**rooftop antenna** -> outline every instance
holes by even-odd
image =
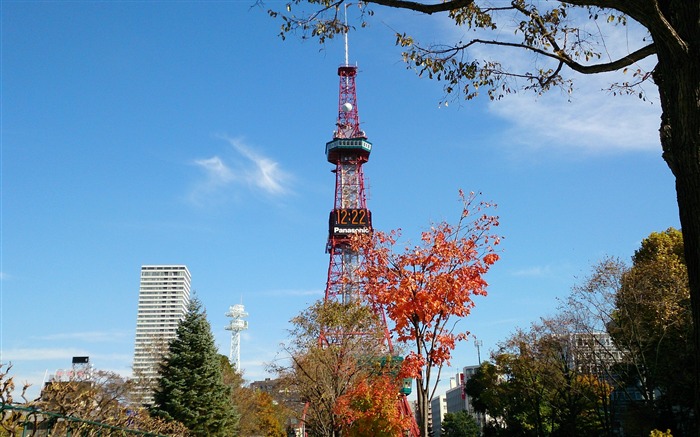
[[[475,346],[477,350],[478,364],[481,365],[481,360],[480,349],[483,344],[483,341],[479,340],[475,337],[474,340]]]

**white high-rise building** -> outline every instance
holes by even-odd
[[[143,403],[149,403],[152,399],[150,391],[151,385],[157,374],[157,364],[160,357],[166,350],[168,342],[175,337],[178,324],[185,316],[189,302],[190,294],[191,275],[186,265],[143,265],[141,271],[133,366],[134,376],[142,381],[140,393]]]

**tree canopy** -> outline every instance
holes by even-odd
[[[387,400],[373,391],[371,385],[380,374],[373,374],[374,364],[390,355],[384,340],[383,327],[373,309],[356,300],[347,302],[319,301],[292,319],[291,337],[285,348],[291,359],[291,365],[278,365],[274,368],[285,385],[306,404],[303,417],[308,435],[339,435],[353,427],[353,419],[363,419],[362,427],[372,426],[366,411],[392,413],[378,404]],[[327,343],[318,341],[322,331],[338,332],[333,337],[335,341]],[[392,426],[399,425],[395,416],[380,415],[375,418]],[[394,412],[399,391],[397,387],[390,395]],[[370,404],[363,403],[361,399],[370,400]],[[370,386],[365,385],[369,380]]]
[[[643,400],[632,402],[626,414],[629,422],[636,422],[641,430],[655,426],[661,429],[672,429],[676,434],[692,429],[693,383],[694,376],[690,295],[684,258],[683,239],[680,231],[670,228],[662,232],[654,232],[644,239],[633,255],[631,265],[615,258],[607,258],[595,265],[591,274],[573,288],[562,309],[578,331],[587,333],[608,332],[612,342],[599,345],[599,350],[607,352],[606,362],[615,364],[605,369],[606,377],[616,388],[618,397]]]
[[[237,371],[226,355],[219,355],[220,364],[222,369],[224,384],[231,388],[230,400],[240,417],[236,435],[243,437],[261,436],[270,437],[286,437],[285,426],[294,413],[284,402],[279,402],[266,392],[252,387],[244,386],[245,381],[241,372]]]
[[[487,435],[530,435],[545,436],[612,435],[621,430],[627,435],[648,435],[654,429],[670,429],[675,436],[695,435],[692,413],[692,352],[688,339],[691,334],[689,296],[683,261],[682,239],[678,230],[669,229],[661,233],[653,233],[643,241],[629,265],[614,259],[606,259],[593,267],[593,272],[574,288],[556,316],[543,319],[526,330],[521,329],[501,343],[498,350],[467,383],[466,389],[476,410],[488,414]]]
[[[670,428],[677,433],[685,431],[688,427],[687,422],[693,406],[692,326],[687,274],[683,253],[683,239],[679,230],[669,229],[664,232],[651,234],[634,254],[632,266],[622,274],[620,287],[615,297],[615,307],[608,329],[616,346],[627,352],[627,380],[639,387],[646,402],[647,410],[640,413],[652,417],[656,428],[663,429]]]
[[[159,377],[154,396],[153,414],[168,420],[175,420],[184,424],[195,436],[228,436],[234,433],[238,422],[238,415],[230,399],[230,387],[224,384],[219,354],[216,348],[210,325],[199,300],[193,298],[189,303],[187,313],[178,326],[176,336],[169,345],[167,354],[159,367]]]
[[[366,378],[360,380],[346,393],[338,399],[335,411],[344,423],[343,436],[352,437],[362,437],[366,436],[381,437],[394,437],[407,435],[406,431],[411,427],[412,416],[404,416],[398,406],[400,396],[400,379],[380,362],[376,361],[373,365],[368,363]]]
[[[455,331],[456,321],[469,315],[475,304],[474,297],[486,295],[487,283],[484,276],[499,257],[495,248],[500,242],[500,237],[492,233],[494,227],[498,226],[498,217],[484,213],[494,205],[478,201],[476,194],[465,195],[460,191],[462,210],[455,224],[444,222],[432,225],[431,229],[421,234],[420,243],[406,246],[403,250],[395,250],[399,235],[397,231],[387,234],[377,231],[369,238],[357,237],[355,243],[362,251],[364,260],[359,273],[364,282],[364,293],[371,304],[383,308],[392,324],[390,330],[400,344],[404,344],[410,351],[403,366],[405,376],[416,378],[416,390],[418,409],[418,424],[423,436],[428,436],[428,405],[434,394],[442,367],[449,362],[455,343],[466,338],[468,333]],[[437,377],[433,378],[433,371],[437,371]]]
[[[441,437],[477,437],[479,434],[479,428],[473,416],[466,411],[461,411],[453,413],[446,413],[442,420],[441,433]]]
[[[143,408],[129,403],[129,395],[133,388],[133,381],[112,372],[92,369],[81,376],[72,376],[67,379],[52,379],[45,384],[38,399],[30,401],[26,399],[25,392],[29,385],[24,383],[21,395],[24,402],[20,404],[12,397],[15,388],[14,379],[10,374],[11,365],[0,364],[0,403],[3,407],[0,412],[0,435],[15,435],[30,436],[51,434],[52,435],[101,435],[111,433],[123,434],[122,430],[178,437],[188,436],[189,432],[181,423],[173,421],[169,422],[153,417]]]

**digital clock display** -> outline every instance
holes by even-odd
[[[329,234],[336,237],[370,233],[371,229],[371,212],[366,209],[352,208],[346,209],[335,209],[331,212],[329,222]]]

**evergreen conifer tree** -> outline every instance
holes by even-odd
[[[193,298],[189,304],[187,314],[178,326],[176,338],[170,342],[167,355],[159,368],[159,379],[154,395],[154,406],[151,413],[169,420],[175,420],[182,423],[196,436],[230,436],[235,435],[239,417],[230,399],[230,387],[224,384],[219,356],[209,322],[199,300]]]

